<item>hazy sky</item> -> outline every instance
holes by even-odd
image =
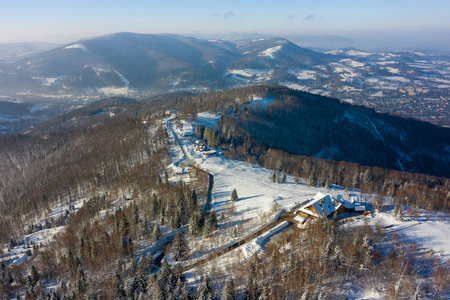
[[[328,34],[344,36],[379,35],[389,31],[404,32],[414,38],[414,31],[420,33],[433,31],[450,32],[450,0],[357,0],[353,1],[325,0],[290,1],[240,0],[204,0],[162,0],[158,1],[140,0],[75,0],[0,0],[0,43],[24,41],[41,41],[66,43],[82,38],[118,32],[158,33],[201,34],[240,32],[255,32],[267,34],[296,34],[321,35]]]

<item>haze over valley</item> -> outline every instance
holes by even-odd
[[[185,91],[196,93],[261,84],[283,85],[295,89],[332,97],[351,103],[373,108],[380,112],[393,113],[415,118],[441,125],[449,125],[449,90],[450,86],[449,55],[413,51],[405,52],[367,52],[352,48],[329,50],[308,50],[282,38],[263,38],[231,41],[227,40],[205,40],[176,35],[150,35],[127,33],[121,33],[79,41],[47,51],[37,50],[23,58],[21,53],[14,61],[0,66],[0,87],[2,91],[1,100],[6,102],[27,103],[29,108],[36,107],[29,112],[12,114],[2,113],[1,126],[3,133],[25,128],[29,124],[82,104],[110,96],[122,96],[143,99],[168,92]],[[41,114],[35,115],[34,110],[39,110]]]

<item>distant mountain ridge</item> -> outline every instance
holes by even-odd
[[[12,63],[30,56],[50,50],[59,46],[58,44],[41,42],[23,42],[21,43],[12,43],[0,44],[0,62],[7,63]]]
[[[170,34],[159,35],[151,34],[117,33],[83,40],[48,51],[19,61],[6,67],[0,75],[0,87],[4,93],[12,94],[19,93],[35,93],[61,95],[69,94],[78,95],[93,95],[98,94],[113,95],[134,95],[144,93],[155,94],[172,90],[189,89],[200,91],[225,88],[237,85],[235,80],[230,80],[229,70],[238,69],[254,69],[269,70],[289,65],[289,67],[309,67],[327,60],[328,55],[302,48],[282,38],[270,38],[233,41],[205,40]]]

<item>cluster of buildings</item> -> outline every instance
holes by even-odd
[[[210,156],[216,154],[216,152],[214,149],[210,149],[208,148],[206,143],[205,142],[201,142],[198,140],[196,140],[194,144],[194,148],[195,150],[200,152],[205,156]]]
[[[336,213],[339,214],[346,212],[350,212],[365,213],[366,209],[364,205],[360,201],[358,195],[354,194],[349,194],[347,199],[339,195],[335,198],[329,195],[324,194],[320,192],[314,196],[314,198],[307,203],[300,207],[297,211],[298,214],[303,217],[308,217],[319,218],[322,216],[330,217]]]
[[[181,132],[180,131],[181,136],[185,137],[194,135],[195,134],[194,130],[194,126],[190,123],[181,123],[182,126],[180,130]]]
[[[414,95],[422,93],[425,94],[429,92],[429,89],[425,88],[417,87],[418,88],[414,88],[400,89],[399,90],[400,93],[407,94],[409,96],[414,96]]]

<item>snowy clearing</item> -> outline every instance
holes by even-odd
[[[380,69],[385,69],[389,72],[393,74],[400,74],[400,73],[399,69],[390,67],[385,67],[387,68],[382,68]]]
[[[434,212],[432,213],[421,210],[417,218],[411,219],[406,217],[404,222],[399,221],[393,217],[392,212],[376,212],[368,218],[368,224],[372,226],[381,225],[386,228],[387,228],[388,232],[398,232],[404,235],[409,242],[415,242],[422,245],[427,248],[433,250],[442,261],[450,260],[450,216],[443,213]],[[361,226],[367,221],[363,220],[357,220],[348,226]]]
[[[64,49],[80,49],[84,52],[87,52],[87,49],[81,44],[80,44],[76,43],[78,44],[73,44],[65,47]]]
[[[307,70],[301,70],[295,69],[297,70],[289,69],[288,68],[287,73],[290,74],[295,75],[298,80],[315,80],[316,78],[316,73],[315,71]]]
[[[405,78],[401,76],[386,76],[384,77],[383,78],[383,79],[388,80],[401,82],[405,83],[409,83],[410,81],[410,80]]]
[[[217,124],[220,119],[220,114],[214,114],[206,112],[200,112],[202,113],[198,113],[197,116],[196,123],[198,124],[202,124],[215,128],[217,127]]]
[[[303,91],[307,91],[309,88],[307,86],[298,84],[297,83],[287,82],[280,82],[280,85],[282,85],[292,89]]]
[[[365,57],[369,56],[374,54],[375,53],[370,53],[357,50],[350,50],[345,53],[351,56],[364,57]]]
[[[276,47],[269,48],[259,53],[258,56],[268,57],[274,59],[274,54],[282,49],[282,45],[278,45],[280,46],[274,46]]]
[[[228,73],[224,75],[231,74],[237,75],[241,76],[253,79],[253,80],[258,81],[266,80],[270,79],[273,71],[273,70],[250,69],[249,69],[237,69],[233,70],[228,70]],[[244,78],[234,77],[240,80],[246,80],[246,78]]]
[[[354,60],[348,59],[343,59],[339,61],[342,62],[352,67],[358,68],[360,67],[364,67],[365,65],[365,64]]]
[[[276,100],[273,98],[267,97],[263,98],[259,97],[254,97],[252,101],[249,103],[247,104],[250,106],[255,107],[258,105],[262,106],[263,109],[265,109],[267,105],[268,105],[274,102]]]

